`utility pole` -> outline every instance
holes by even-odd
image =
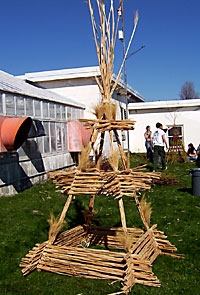
[[[123,57],[125,57],[126,50],[125,45],[125,36],[124,19],[124,15],[123,4],[123,0],[120,0],[121,14],[122,27],[123,37]],[[127,78],[126,63],[126,59],[124,62],[124,77],[125,89],[125,93],[126,109],[126,114],[125,119],[128,119],[128,103],[127,86]],[[127,148],[129,154],[130,149],[129,132],[127,129]]]

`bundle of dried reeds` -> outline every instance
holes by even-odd
[[[145,197],[143,194],[141,201],[140,200],[141,209],[143,213],[145,220],[148,225],[149,227],[150,225],[150,220],[152,211],[151,207],[151,203],[146,201]]]
[[[113,169],[113,171],[118,171],[119,161],[119,150],[114,150],[110,156],[108,156],[108,161]]]
[[[116,102],[112,102],[110,101],[108,102],[100,101],[98,104],[93,107],[94,111],[92,112],[96,117],[99,120],[107,119],[108,120],[116,120],[117,109],[117,105]]]
[[[81,154],[79,154],[78,169],[78,170],[82,170],[88,168],[90,160],[89,162],[89,155],[91,150],[91,146],[88,144],[87,146],[82,148]]]
[[[52,213],[50,216],[50,219],[48,221],[50,226],[49,231],[49,243],[52,244],[54,242],[57,235],[63,227],[66,222],[64,221],[66,220],[62,220],[61,221],[60,216],[55,217]]]
[[[98,20],[98,26],[96,21],[91,3],[91,0],[88,0],[91,18],[94,37],[96,48],[99,65],[101,74],[101,82],[96,76],[96,80],[100,90],[103,102],[109,102],[116,87],[122,75],[122,69],[125,61],[134,35],[138,20],[138,12],[136,15],[134,22],[134,26],[128,46],[122,63],[120,68],[114,85],[112,85],[113,72],[114,64],[114,52],[118,27],[119,19],[120,17],[118,13],[118,17],[117,22],[115,26],[115,17],[113,5],[113,0],[110,1],[110,9],[107,17],[106,12],[105,1],[97,0],[96,1],[98,7],[98,11],[100,22]]]

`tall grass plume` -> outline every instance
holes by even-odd
[[[150,225],[150,220],[152,211],[151,204],[151,203],[146,201],[145,196],[143,195],[141,200],[140,203],[141,209],[143,213],[145,219],[148,225],[149,227]]]
[[[120,154],[119,156],[119,150],[114,150],[110,156],[108,157],[108,161],[110,165],[114,171],[118,171],[119,163]]]
[[[91,148],[89,143],[87,146],[82,148],[81,154],[79,155],[79,159],[78,168],[79,170],[83,170],[89,167],[90,162],[89,157],[90,152]]]
[[[56,218],[51,212],[50,217],[50,219],[48,219],[48,222],[50,226],[49,231],[49,238],[48,240],[50,244],[53,244],[55,240],[57,235],[63,227],[65,225],[66,221],[64,220],[60,220],[60,216],[59,214]]]

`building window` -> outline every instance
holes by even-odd
[[[25,104],[26,116],[33,116],[33,99],[29,98],[26,98],[25,100]]]
[[[55,122],[50,122],[50,129],[51,145],[51,152],[56,152],[56,135]]]
[[[37,144],[37,148],[40,152],[42,155],[44,152],[44,142],[43,137],[37,137],[36,140]]]
[[[169,131],[168,129],[168,135],[169,147],[172,147],[176,145],[178,148],[179,144],[181,146],[183,143],[183,126],[181,125],[176,125],[175,127],[169,126],[169,128],[172,127]]]
[[[66,116],[65,107],[64,105],[61,105],[61,116],[63,120],[66,120]]]
[[[43,117],[45,118],[49,118],[49,111],[48,106],[48,102],[44,101],[43,101],[42,105],[43,113]]]
[[[25,112],[24,103],[24,98],[19,96],[16,96],[16,112],[17,116],[24,116]]]
[[[61,106],[58,104],[54,105],[56,106],[56,117],[57,119],[61,119]]]
[[[15,100],[13,95],[11,94],[7,94],[5,95],[6,105],[6,114],[9,115],[15,115]]]
[[[62,126],[63,141],[63,149],[64,151],[68,151],[68,140],[67,127],[67,123],[62,123],[61,127]]]
[[[34,105],[35,113],[35,117],[41,118],[41,104],[40,100],[34,100]]]
[[[67,120],[71,120],[72,118],[72,116],[71,107],[67,107]]]
[[[75,120],[76,118],[76,110],[77,109],[73,108],[71,110],[71,116],[72,120]]]
[[[50,137],[49,124],[51,123],[47,122],[43,122],[44,130],[45,130],[45,134],[46,134],[44,138],[44,153],[49,153],[50,151]]]
[[[55,118],[55,110],[54,103],[49,103],[50,119],[51,118]]]
[[[62,134],[61,123],[56,123],[56,149],[58,152],[62,151],[62,145],[63,147],[62,143],[63,141]]]

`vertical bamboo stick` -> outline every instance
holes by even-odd
[[[114,150],[113,141],[112,131],[109,131],[110,144],[111,148],[111,154],[113,155],[114,154]]]
[[[118,135],[117,130],[113,130],[115,135],[118,146],[122,160],[122,162],[124,169],[127,169],[127,159],[123,149],[121,145],[121,143]]]
[[[123,200],[121,197],[119,200],[119,207],[121,219],[122,226],[124,233],[127,233],[127,230],[126,221],[124,207]]]
[[[101,134],[101,136],[99,150],[99,152],[96,158],[96,166],[99,170],[100,168],[101,161],[101,157],[103,150],[104,140],[105,134],[103,131]]]
[[[56,239],[57,236],[60,230],[63,226],[65,217],[70,204],[72,199],[72,195],[69,195],[67,200],[65,204],[61,214],[58,220],[55,220],[50,226],[49,233],[49,237],[48,244],[53,244]]]
[[[134,195],[133,193],[135,200],[136,204],[141,217],[143,223],[147,231],[149,228],[149,226],[144,216],[140,203],[135,192],[134,191]]]
[[[65,218],[67,212],[72,199],[72,195],[69,195],[67,200],[62,211],[62,212],[60,216],[60,220],[59,218],[60,222],[63,222]]]

